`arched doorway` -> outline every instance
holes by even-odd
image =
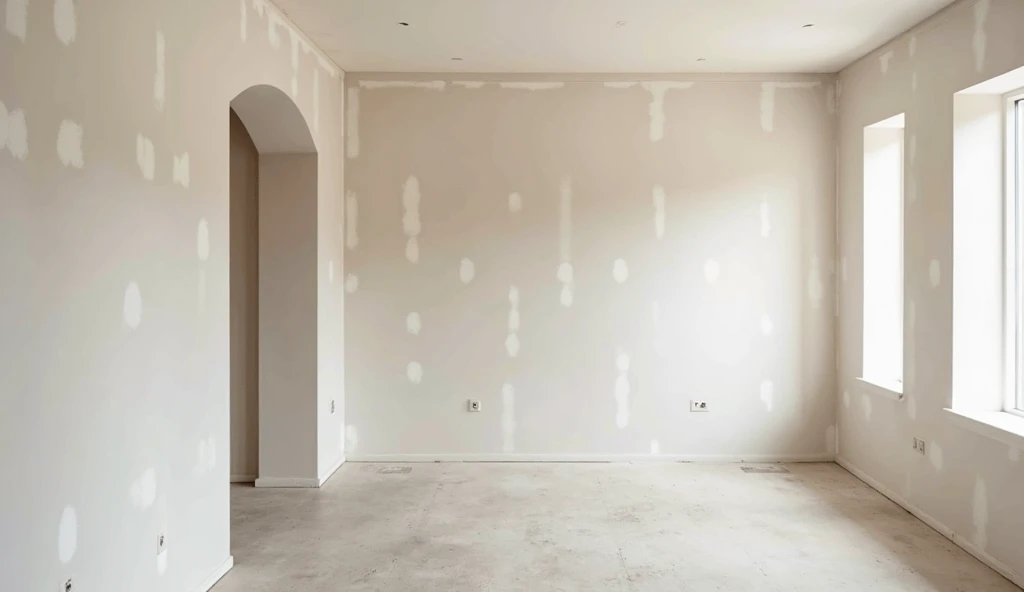
[[[231,101],[230,249],[231,367],[231,481],[255,481],[256,487],[317,487],[317,236],[318,155],[310,130],[300,110],[284,92],[272,86],[260,85],[247,89]]]

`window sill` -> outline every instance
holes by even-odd
[[[875,381],[860,377],[856,379],[865,390],[876,395],[895,400],[900,401],[904,400],[903,387],[902,383]]]
[[[963,428],[996,440],[1018,449],[1024,450],[1024,418],[1011,413],[1003,412],[972,412],[958,411],[947,408],[945,411],[953,422]]]

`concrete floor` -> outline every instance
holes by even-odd
[[[1018,591],[1016,587],[835,464],[787,464],[790,474],[746,474],[739,465],[673,464],[413,464],[408,474],[381,474],[386,465],[348,463],[320,490],[258,490],[248,486],[232,486],[232,548],[236,567],[214,588],[214,592],[385,590],[405,591],[524,590],[840,591],[919,591],[964,592]]]

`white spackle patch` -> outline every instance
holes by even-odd
[[[704,269],[704,277],[708,284],[714,284],[720,276],[720,264],[714,259],[710,259],[705,262]]]
[[[620,284],[625,283],[628,278],[628,267],[626,261],[620,258],[615,261],[613,265],[613,277],[616,282]]]
[[[442,91],[446,89],[446,82],[441,80],[427,81],[384,81],[362,80],[358,82],[361,88],[372,89],[397,88],[415,88]]]
[[[760,326],[762,334],[767,337],[772,335],[774,330],[774,325],[770,317],[766,313],[762,315],[760,322]]]
[[[814,308],[816,309],[820,308],[824,293],[824,287],[822,282],[820,260],[816,256],[811,259],[811,267],[808,279],[808,296]]]
[[[1016,464],[1019,462],[1021,454],[1019,449],[1015,447],[1011,446],[1008,450],[1008,456],[1009,460],[1012,464]]]
[[[483,81],[455,81],[451,83],[454,84],[453,85],[468,89],[478,89],[483,87],[486,83]]]
[[[346,275],[345,286],[345,291],[350,294],[354,293],[358,290],[359,284],[358,276],[354,274],[350,273]]]
[[[771,233],[770,210],[769,204],[765,201],[762,201],[760,208],[760,216],[761,234],[762,238],[769,238]]]
[[[75,554],[77,546],[77,516],[75,510],[69,506],[64,508],[59,525],[58,538],[58,556],[62,564],[67,564],[72,560]]]
[[[660,444],[657,440],[652,439],[649,444],[650,448],[650,454],[657,455],[661,453]]]
[[[760,387],[760,398],[768,412],[773,411],[774,395],[774,386],[772,380],[762,380]]]
[[[357,450],[359,439],[357,428],[353,425],[347,425],[344,432],[345,444],[345,451],[350,454],[355,452]]]
[[[411,175],[403,185],[403,228],[406,235],[410,239],[407,243],[406,255],[408,260],[413,263],[417,263],[419,256],[417,238],[421,231],[421,223],[419,210],[421,195],[418,179]]]
[[[463,258],[460,263],[459,276],[463,284],[469,284],[475,278],[475,265],[469,258]]]
[[[848,266],[846,257],[845,256],[841,258],[840,268],[841,266],[841,278],[843,282],[847,282],[848,278]]]
[[[247,25],[248,17],[247,0],[240,0],[240,38],[243,43],[247,41]]]
[[[7,147],[8,134],[9,118],[7,109],[4,103],[0,100],[0,152]]]
[[[826,452],[829,454],[834,454],[838,451],[837,432],[835,425],[831,425],[826,428],[825,437]]]
[[[911,88],[913,92],[917,91],[919,83],[918,82],[918,72],[914,71],[911,76]]]
[[[415,264],[419,259],[419,254],[418,239],[415,237],[411,237],[407,240],[405,253],[408,261]]]
[[[411,384],[420,384],[423,377],[423,369],[419,362],[412,361],[407,366],[407,377]]]
[[[28,155],[28,137],[26,117],[21,108],[10,112],[7,118],[7,147],[13,157],[18,160],[25,161]]]
[[[201,476],[210,472],[216,466],[216,441],[212,436],[207,439],[199,442],[197,450],[197,459],[196,464],[193,469],[193,474]]]
[[[843,404],[845,408],[849,408],[850,406],[850,396],[848,391],[843,391],[842,396],[842,398]]]
[[[991,5],[990,0],[979,0],[973,5],[974,23],[974,32],[972,46],[974,55],[975,67],[976,72],[980,73],[984,70],[987,48],[987,38],[986,27]]]
[[[908,48],[909,56],[913,58],[916,54],[917,48],[917,36],[911,36],[908,43]]]
[[[292,69],[291,92],[293,99],[298,97],[298,78],[299,56],[299,37],[297,31],[290,27],[288,30],[290,38],[290,61]]]
[[[693,82],[643,82],[642,87],[651,93],[651,101],[649,107],[650,128],[649,133],[651,142],[657,142],[662,140],[664,136],[665,115],[664,106],[664,100],[667,91],[671,89],[687,89],[693,86]]]
[[[666,196],[664,188],[659,185],[653,187],[652,195],[654,210],[654,225],[656,238],[660,240],[664,237],[666,215],[665,210]]]
[[[123,319],[126,325],[132,329],[136,329],[140,325],[142,314],[142,299],[140,290],[138,284],[133,281],[128,284],[125,291],[123,305]]]
[[[60,161],[66,167],[73,167],[79,169],[83,168],[84,162],[82,146],[83,132],[82,126],[71,120],[63,120],[59,129],[57,141],[57,150]]]
[[[137,134],[136,150],[137,162],[144,179],[150,181],[154,180],[155,174],[155,153],[154,146],[151,140],[141,134]]]
[[[316,57],[319,67],[329,74],[329,76],[333,79],[337,78],[337,69],[331,61],[328,58],[318,53]]]
[[[197,228],[197,254],[200,261],[204,262],[209,259],[210,251],[210,247],[209,224],[205,218],[199,220]]]
[[[508,297],[510,305],[510,308],[508,320],[508,328],[511,333],[519,330],[520,326],[519,299],[519,293],[518,289],[515,285],[511,285],[509,291]]]
[[[866,421],[870,422],[872,417],[873,405],[871,397],[867,394],[862,394],[861,400],[863,412],[865,417]]]
[[[567,308],[572,306],[573,302],[573,293],[572,289],[570,285],[564,285],[560,293],[560,302],[562,306]]]
[[[943,453],[941,448],[937,442],[933,441],[928,443],[928,454],[929,460],[933,467],[937,471],[942,471],[944,464]]]
[[[610,81],[608,82],[604,82],[604,86],[608,88],[623,89],[631,88],[635,86],[640,83],[633,81]]]
[[[502,387],[502,436],[503,450],[506,454],[514,452],[514,442],[516,426],[515,417],[515,392],[512,385],[505,383]]]
[[[507,338],[505,344],[506,350],[509,356],[515,359],[518,355],[520,347],[520,342],[518,336],[514,333],[510,333]]]
[[[281,40],[277,27],[283,24],[279,15],[278,15],[273,11],[268,11],[268,41],[271,47],[276,50],[280,48]]]
[[[509,195],[508,202],[508,209],[510,213],[516,213],[522,211],[522,198],[520,194],[516,192],[514,192]]]
[[[974,532],[973,541],[975,546],[982,551],[986,549],[988,541],[987,534],[987,525],[989,520],[988,509],[988,502],[987,489],[985,483],[980,476],[977,476],[974,488],[973,499],[973,518]]]
[[[347,92],[345,133],[346,135],[346,150],[348,158],[353,159],[359,156],[360,149],[359,126],[360,103],[359,100],[359,88],[355,87],[350,87]]]
[[[139,509],[147,509],[152,506],[155,501],[157,493],[156,473],[154,468],[147,468],[132,484],[130,488],[130,496],[133,506]]]
[[[24,42],[26,38],[27,28],[27,12],[28,0],[7,0],[6,13],[6,27],[7,31]]]
[[[166,93],[165,42],[165,38],[162,31],[157,31],[156,36],[156,72],[154,78],[154,94],[156,107],[159,112],[163,110],[166,98]]]
[[[349,189],[346,193],[345,208],[346,206],[345,217],[345,239],[346,247],[350,250],[357,248],[359,242],[358,231],[358,199],[356,193]]]
[[[422,327],[420,315],[416,312],[412,312],[407,315],[406,324],[408,333],[415,335],[419,335]]]
[[[334,264],[333,260],[328,262],[327,270],[328,280],[329,285],[334,283],[335,271]]]
[[[572,227],[572,201],[573,193],[571,177],[563,177],[560,187],[559,234],[559,245],[561,262],[557,275],[563,286],[560,298],[563,307],[571,307],[573,300],[573,268],[571,263]]]
[[[887,74],[890,66],[890,62],[894,54],[892,50],[889,50],[879,56],[880,64],[880,69],[883,74]]]
[[[561,89],[566,84],[563,82],[503,82],[499,84],[501,88],[510,89],[531,90],[529,91]]]
[[[929,265],[929,277],[932,288],[937,288],[941,282],[941,263],[937,260],[933,259]]]
[[[54,5],[54,14],[53,16],[55,31],[58,38],[64,45],[69,45],[75,41],[77,29],[77,23],[74,2],[74,0],[55,0]]]
[[[615,385],[615,397],[617,406],[616,417],[616,425],[620,430],[627,428],[629,421],[629,398],[631,389],[628,376],[630,364],[630,357],[620,348],[616,357],[616,366],[618,370],[618,375]]]
[[[314,130],[319,132],[320,110],[319,75],[319,70],[314,70],[313,77],[313,108]]]
[[[187,152],[179,156],[173,156],[173,174],[172,176],[173,182],[187,189],[190,185],[190,160],[189,153]]]

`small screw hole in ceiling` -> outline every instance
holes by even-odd
[[[463,58],[459,57],[452,57],[451,60],[454,61],[463,61]]]
[[[706,60],[707,59],[702,57],[697,59],[698,62],[705,62]]]
[[[408,27],[410,23],[406,22],[398,22],[397,24],[403,27]]]
[[[801,28],[811,28],[815,26],[813,23],[808,23],[810,24],[806,24]]]

